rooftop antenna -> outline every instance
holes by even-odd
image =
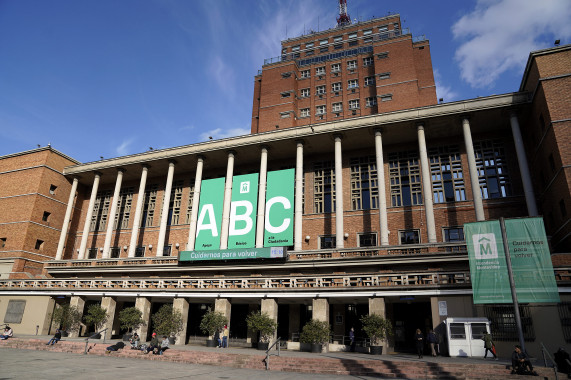
[[[347,12],[347,0],[339,0],[339,16],[337,19],[337,27],[341,27],[352,24],[351,23],[351,21],[350,17]]]

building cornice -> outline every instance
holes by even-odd
[[[81,162],[74,159],[53,148],[49,145],[48,146],[20,152],[14,153],[8,155],[0,156],[0,160],[10,158],[27,155],[41,152],[45,151],[49,151],[77,164],[81,164]]]

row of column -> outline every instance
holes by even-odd
[[[434,214],[431,176],[423,123],[418,123],[417,129],[428,240],[429,243],[437,243]],[[342,135],[337,133],[334,137],[335,187],[336,196],[335,219],[336,248],[344,248],[342,156]],[[380,246],[388,246],[389,238],[384,170],[382,134],[380,129],[375,131],[375,143],[376,163],[378,171]],[[467,157],[476,221],[484,221],[485,217],[470,127],[470,120],[466,117],[461,120]],[[512,112],[510,120],[529,216],[537,216],[537,209],[517,116]],[[302,206],[303,184],[303,141],[298,141],[296,150],[295,204],[294,209],[294,250],[302,250]],[[268,149],[264,145],[261,149],[256,240],[256,247],[261,248],[263,244],[263,237]],[[168,217],[168,211],[176,162],[170,159],[163,199],[156,256],[163,256]],[[228,242],[228,231],[235,153],[231,150],[228,154],[220,249],[226,249]],[[134,257],[139,230],[149,166],[143,164],[128,253],[128,257]],[[190,226],[186,250],[194,250],[197,218],[204,158],[200,155],[197,160]],[[78,255],[78,259],[85,259],[89,232],[101,174],[96,171],[93,184]],[[118,169],[116,182],[110,209],[102,258],[108,258],[110,254],[114,215],[117,210],[117,202],[120,192],[124,169]],[[56,256],[56,261],[62,258],[73,202],[78,180],[74,178]]]

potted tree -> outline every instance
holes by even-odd
[[[206,312],[202,318],[200,325],[200,329],[203,333],[207,333],[210,339],[207,340],[207,347],[215,347],[217,344],[217,338],[215,335],[217,331],[221,331],[224,326],[228,324],[228,319],[221,313],[210,310]]]
[[[175,336],[183,330],[183,320],[181,312],[174,309],[172,304],[164,304],[156,313],[152,315],[153,329],[159,336],[163,335],[169,337],[169,344],[174,344],[176,339]]]
[[[120,311],[118,318],[120,325],[121,329],[127,329],[127,333],[123,334],[123,340],[127,341],[131,338],[133,330],[137,329],[141,326],[146,325],[142,317],[142,312],[138,308],[134,307],[129,307]]]
[[[368,315],[363,315],[360,319],[363,325],[363,330],[367,335],[370,339],[371,343],[370,349],[370,353],[374,355],[382,355],[382,346],[380,345],[382,340],[392,335],[392,326],[390,322],[379,315],[375,314],[370,314]]]
[[[311,344],[311,352],[316,353],[320,353],[322,350],[322,346],[329,341],[330,336],[331,332],[329,324],[326,322],[313,319],[304,326],[300,335],[300,343]]]
[[[265,313],[261,313],[260,311],[254,311],[247,316],[246,321],[248,328],[254,332],[254,333],[259,332],[260,336],[257,345],[257,350],[267,350],[271,339],[273,336],[277,328],[277,323]]]
[[[94,326],[96,334],[95,339],[100,339],[102,335],[98,333],[98,332],[106,322],[108,318],[107,311],[98,304],[95,304],[88,307],[87,313],[84,317],[85,324],[89,326],[92,325]]]
[[[59,329],[60,328],[63,336],[67,336],[69,332],[78,331],[80,327],[82,318],[82,314],[76,306],[72,306],[69,304],[63,304],[56,307],[52,315],[52,319]]]

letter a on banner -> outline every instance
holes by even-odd
[[[222,218],[224,193],[225,178],[219,178],[202,181],[198,216],[196,232],[196,237],[195,250],[214,250],[220,248],[220,234]]]
[[[267,173],[267,185],[264,232],[264,247],[279,246],[288,246],[293,245],[294,188],[295,178],[295,169],[287,169],[278,171],[271,171]]]

